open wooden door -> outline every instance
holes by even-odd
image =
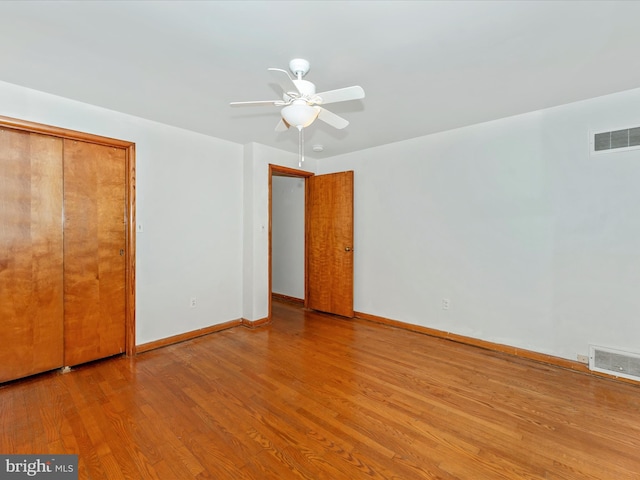
[[[307,179],[306,213],[307,251],[307,292],[305,305],[312,309],[353,318],[353,177],[353,171],[314,176]]]

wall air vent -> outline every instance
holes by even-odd
[[[591,345],[589,359],[589,369],[595,371],[633,380],[640,381],[640,354],[621,351],[603,347]]]
[[[591,144],[591,152],[595,154],[603,153],[616,152],[636,149],[640,148],[640,127],[630,128],[608,131],[592,133]]]

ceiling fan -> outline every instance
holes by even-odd
[[[279,82],[283,90],[282,99],[261,101],[231,102],[230,106],[247,106],[270,105],[282,107],[281,113],[282,117],[276,127],[276,131],[285,131],[291,126],[295,127],[300,131],[318,119],[338,129],[344,128],[349,124],[347,120],[325,109],[321,105],[364,98],[365,94],[361,86],[354,86],[317,93],[315,86],[312,82],[302,79],[308,73],[310,66],[309,61],[302,59],[292,59],[289,64],[289,69],[293,77],[285,70],[277,68],[269,68],[268,70],[277,74]]]

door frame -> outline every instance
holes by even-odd
[[[307,286],[308,282],[307,269],[306,227],[307,219],[306,199],[307,179],[315,175],[313,172],[306,171],[272,164],[269,164],[268,189],[268,284],[269,299],[268,300],[268,322],[270,322],[272,317],[272,215],[272,180],[273,176],[289,177],[294,178],[302,178],[305,182],[305,213],[304,217],[305,227],[304,264],[304,283],[305,281],[304,289],[305,295],[304,302],[304,306],[307,307]]]
[[[136,223],[136,188],[135,143],[131,142],[47,125],[13,118],[0,115],[0,128],[6,128],[56,137],[66,139],[81,141],[107,146],[124,149],[126,154],[125,191],[125,206],[127,210],[125,217],[127,224],[125,230],[125,330],[125,353],[128,357],[136,354],[135,333],[135,306],[136,296],[135,283],[136,247],[135,227]]]

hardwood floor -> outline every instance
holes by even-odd
[[[301,310],[298,306],[273,302],[274,323],[256,330],[238,327],[129,358],[119,357],[83,366],[67,374],[51,373],[0,386],[0,453],[78,453],[81,479],[470,479],[640,479],[640,387],[554,367],[361,320],[348,320]]]

